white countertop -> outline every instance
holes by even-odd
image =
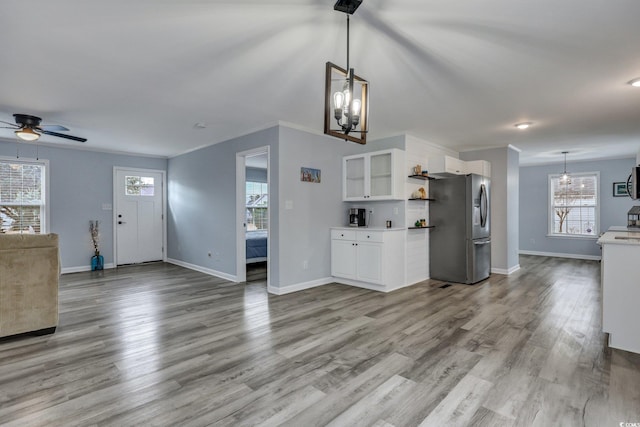
[[[636,231],[626,231],[626,227],[624,231],[617,231],[619,230],[612,231],[608,231],[599,238],[597,242],[599,245],[610,244],[633,245],[640,246],[640,230]]]
[[[395,227],[391,228],[381,227],[359,227],[341,226],[337,226],[335,227],[331,227],[332,229],[341,230],[367,231],[398,231],[405,230],[405,228],[401,228]]]
[[[626,232],[640,232],[640,228],[638,227],[615,226],[614,226],[610,226],[607,232],[621,232],[619,231]]]

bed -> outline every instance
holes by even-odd
[[[246,231],[246,263],[252,263],[267,261],[267,230]]]

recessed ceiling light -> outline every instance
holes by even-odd
[[[532,125],[532,122],[522,122],[514,125],[517,129],[522,130],[524,130],[528,128]]]
[[[640,78],[636,78],[628,82],[629,85],[636,87],[640,87]]]

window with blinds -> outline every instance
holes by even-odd
[[[550,227],[549,234],[555,236],[596,237],[599,232],[599,173],[594,171],[589,173],[573,173],[565,180],[561,174],[555,175],[549,175],[549,187],[550,201],[549,205]]]
[[[255,230],[264,230],[268,229],[268,216],[267,212],[268,208],[268,194],[267,183],[255,182],[246,181],[246,222],[248,231]]]
[[[14,159],[10,160],[0,158],[0,233],[47,233],[46,210],[46,195],[45,191],[46,165],[44,161],[31,162]]]

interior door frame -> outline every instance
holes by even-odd
[[[270,281],[271,271],[270,267],[272,239],[271,238],[271,209],[272,208],[270,175],[271,169],[270,160],[270,146],[267,145],[249,150],[238,152],[236,154],[236,282],[240,283],[246,281],[246,223],[245,215],[246,203],[246,157],[257,156],[255,155],[266,154],[267,158],[267,193],[269,197],[268,201],[267,218],[268,227],[267,232],[267,289],[270,285]]]
[[[159,173],[162,177],[162,230],[163,234],[162,243],[162,259],[165,263],[167,260],[167,195],[166,174],[166,170],[149,169],[128,167],[114,166],[113,169],[113,192],[112,196],[113,204],[113,259],[114,267],[118,267],[117,258],[117,223],[118,201],[117,193],[118,189],[117,176],[118,172],[131,172],[143,174],[146,173]]]

